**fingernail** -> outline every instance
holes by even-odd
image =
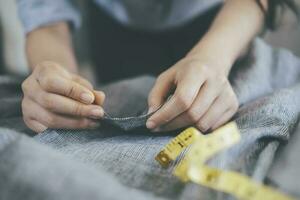
[[[152,121],[147,121],[146,126],[148,129],[152,129],[155,128],[156,124]]]
[[[80,97],[81,99],[84,103],[88,103],[89,104],[93,102],[93,96],[91,94],[87,93],[82,93]]]
[[[102,117],[104,113],[102,109],[98,108],[96,108],[92,110],[91,113],[92,117],[99,118],[101,118]]]

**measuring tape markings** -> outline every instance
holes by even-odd
[[[174,169],[173,174],[183,181],[183,182],[187,182],[189,178],[188,179],[187,173],[188,169],[188,165],[191,161],[195,162],[196,159],[198,163],[203,164],[210,158],[217,153],[226,148],[231,146],[236,143],[240,140],[240,136],[237,128],[235,123],[230,123],[215,131],[213,133],[205,136],[205,137],[195,140],[183,159],[179,163]]]
[[[189,128],[175,138],[159,153],[156,159],[166,168],[172,160],[175,160],[182,151],[191,145],[186,154],[175,168],[173,174],[179,178],[183,182],[191,181],[196,183],[213,189],[231,194],[239,199],[248,200],[291,200],[293,199],[269,187],[253,181],[246,176],[236,172],[219,170],[219,169],[209,167],[204,165],[206,161],[214,155],[222,150],[230,147],[239,142],[240,138],[239,130],[234,122],[232,122],[218,129],[211,134],[204,136],[194,128]],[[189,142],[183,142],[185,138],[192,138],[187,140]],[[167,162],[161,162],[159,161],[166,158]]]
[[[201,166],[191,165],[188,170],[187,176],[189,180],[200,185],[205,186],[212,189],[230,194],[240,199],[245,200],[292,200],[294,199],[275,190],[270,187],[255,182],[246,176],[236,172],[230,171],[225,171],[214,168],[209,167],[202,165]]]
[[[186,157],[189,162],[193,161],[193,162],[197,161],[199,163],[203,164],[214,155],[220,152],[225,149],[230,147],[239,142],[241,137],[239,133],[238,129],[235,123],[230,123],[218,129],[209,135],[207,135],[204,139],[200,140],[196,140],[190,148],[186,155]]]
[[[237,127],[234,123],[230,123],[216,131],[204,140],[198,140],[194,142],[190,149],[186,154],[185,158],[182,163],[185,167],[185,180],[189,180],[201,185],[220,191],[228,193],[240,199],[247,200],[290,200],[293,199],[271,188],[255,182],[246,176],[236,172],[230,171],[225,171],[209,167],[204,165],[207,160],[215,154],[239,142],[240,140],[240,135]]]
[[[200,131],[199,131],[195,128],[192,127],[187,129],[170,141],[158,154],[155,158],[163,167],[168,167],[171,161],[173,161],[179,156],[182,151],[199,138],[204,137]]]

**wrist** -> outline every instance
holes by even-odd
[[[228,53],[227,51],[220,50],[219,48],[217,49],[209,47],[205,45],[201,46],[200,45],[197,47],[197,51],[192,51],[185,56],[189,59],[198,60],[206,65],[211,68],[214,68],[220,72],[227,76],[229,73],[234,62],[235,62],[235,58],[229,54]]]
[[[77,67],[77,63],[71,41],[71,36],[69,32],[68,27],[66,23],[58,23],[52,26],[48,26],[34,30],[27,35],[26,42],[26,54],[29,66],[33,70],[38,65],[44,62],[51,62],[56,63],[64,68],[70,72],[74,73],[78,73]]]

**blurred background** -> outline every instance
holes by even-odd
[[[24,47],[25,45],[24,36],[20,22],[18,19],[16,4],[14,0],[0,0],[0,73],[11,73],[21,75],[28,73],[27,64],[25,57]],[[266,41],[274,46],[287,48],[300,57],[300,28],[299,24],[291,12],[286,12],[283,19],[282,24],[279,29],[273,32],[266,32],[263,36]],[[84,39],[86,34],[85,29],[86,23],[84,23],[82,28],[75,36],[75,45],[77,48],[77,54],[82,71],[84,75],[92,79],[91,64],[88,57],[88,49]],[[83,14],[84,15],[85,8],[84,1],[78,1],[81,5]],[[300,0],[296,1],[300,6]]]

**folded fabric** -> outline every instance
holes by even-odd
[[[121,117],[111,117],[109,114],[105,113],[103,119],[102,117],[101,121],[109,124],[116,127],[120,128],[120,129],[125,131],[129,131],[140,128],[146,128],[145,126],[146,122],[156,111],[150,112],[152,113],[146,113],[149,111],[145,110],[143,113],[137,116]]]

